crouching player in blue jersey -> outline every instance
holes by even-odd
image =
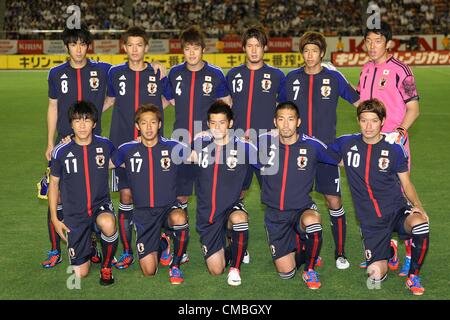
[[[160,238],[162,227],[174,240],[174,252],[170,267],[169,276],[171,284],[179,284],[184,282],[184,277],[179,267],[182,262],[183,255],[186,251],[189,237],[189,227],[186,212],[181,209],[181,205],[177,200],[176,183],[178,169],[183,160],[189,156],[191,150],[186,146],[174,140],[168,140],[158,134],[162,124],[162,113],[156,105],[150,104],[143,104],[137,111],[135,117],[136,128],[141,134],[141,142],[131,141],[120,146],[112,161],[116,167],[121,166],[125,168],[134,201],[134,213],[133,220],[136,228],[137,240],[137,249],[141,270],[145,276],[151,276],[156,274],[162,250]]]
[[[91,236],[93,226],[101,231],[101,241],[103,257],[100,280],[100,285],[110,285],[114,283],[112,272],[111,263],[117,248],[118,240],[115,217],[109,191],[108,179],[109,175],[108,166],[112,154],[115,149],[112,143],[108,139],[92,134],[98,120],[98,113],[95,105],[89,102],[80,101],[72,105],[69,109],[69,120],[75,136],[70,142],[57,145],[52,152],[51,169],[49,192],[49,204],[51,219],[56,231],[68,245],[68,251],[71,265],[75,266],[75,275],[81,278],[85,277],[89,274],[91,252]],[[61,190],[61,197],[65,212],[63,222],[58,219],[57,211],[58,199],[58,190]],[[67,232],[67,239],[64,233]]]
[[[220,100],[211,105],[208,111],[208,126],[210,130],[210,134],[194,140],[191,160],[196,164],[192,165],[196,172],[195,188],[197,199],[197,217],[196,228],[199,233],[203,252],[209,272],[213,275],[219,275],[223,273],[227,264],[230,264],[227,281],[230,286],[237,286],[241,284],[240,268],[247,246],[249,233],[248,228],[248,215],[245,209],[239,202],[241,191],[249,164],[257,165],[257,154],[256,147],[238,138],[229,130],[233,125],[233,113],[230,106]],[[231,240],[227,247],[227,234]]]
[[[395,253],[390,246],[392,232],[397,232],[401,240],[412,238],[412,250],[411,263],[406,284],[407,288],[415,295],[422,295],[425,290],[420,282],[419,272],[427,253],[429,246],[429,219],[419,199],[408,172],[408,155],[402,145],[389,143],[381,131],[383,125],[386,118],[386,110],[382,102],[376,99],[372,99],[363,102],[358,106],[357,115],[361,133],[339,137],[331,148],[342,156],[357,216],[360,222],[365,249],[365,256],[368,266],[367,270],[370,280],[374,283],[380,283],[386,278],[388,270],[388,261]]]
[[[290,279],[294,277],[298,268],[304,263],[303,279],[309,289],[319,289],[321,285],[318,273],[314,270],[315,264],[320,252],[322,241],[322,229],[321,218],[313,201],[310,196],[319,162],[335,165],[339,163],[338,156],[332,152],[319,140],[298,132],[301,122],[297,106],[292,102],[281,102],[276,109],[274,123],[279,132],[260,135],[258,147],[260,156],[259,162],[265,165],[261,170],[262,182],[262,202],[267,205],[265,216],[265,222],[269,244],[276,269],[282,279]]]

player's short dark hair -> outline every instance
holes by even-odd
[[[276,118],[279,110],[283,110],[285,109],[290,110],[294,110],[296,114],[297,118],[299,118],[300,117],[298,108],[296,104],[294,102],[290,101],[286,101],[278,104],[275,111],[274,118]]]
[[[380,28],[374,28],[366,27],[365,31],[364,32],[364,40],[368,35],[370,33],[375,33],[375,34],[384,36],[386,40],[386,42],[390,40],[392,40],[392,30],[389,24],[383,21],[380,24]]]
[[[98,119],[98,113],[97,109],[94,104],[88,101],[83,101],[83,100],[75,103],[70,106],[68,112],[69,121],[71,124],[73,120],[80,119],[90,119],[95,123],[97,123]]]
[[[128,28],[125,32],[122,37],[123,42],[126,44],[128,40],[129,37],[139,37],[143,38],[145,45],[147,45],[149,41],[146,31],[142,28],[140,27],[135,26]]]
[[[187,44],[199,45],[203,50],[206,46],[205,40],[205,36],[204,34],[199,28],[195,26],[191,26],[183,31],[182,32],[180,36],[181,46],[183,49]]]
[[[357,108],[357,117],[359,121],[361,113],[370,112],[375,113],[382,122],[386,117],[386,109],[382,101],[381,101],[377,99],[372,99],[361,102]]]
[[[300,47],[300,52],[303,52],[304,48],[307,44],[311,44],[316,45],[318,46],[321,52],[325,54],[327,47],[327,45],[325,37],[321,33],[313,31],[308,31],[300,38],[300,42],[299,49]]]
[[[207,118],[209,122],[211,114],[225,114],[227,118],[228,122],[229,121],[233,120],[234,115],[232,110],[230,106],[225,102],[221,100],[218,100],[212,104],[209,108],[207,114]]]
[[[71,43],[75,43],[79,40],[80,42],[84,44],[89,45],[92,43],[92,35],[88,28],[84,25],[81,25],[79,29],[73,28],[74,29],[65,28],[62,33],[62,38],[63,42],[66,47]]]
[[[151,112],[155,114],[158,120],[158,122],[162,122],[162,113],[158,107],[156,105],[152,104],[148,103],[150,104],[144,104],[140,106],[136,112],[135,117],[135,122],[138,123],[142,114],[146,113],[147,112]]]
[[[268,45],[268,39],[267,34],[263,27],[261,26],[252,26],[247,29],[244,32],[242,36],[242,47],[245,47],[248,40],[252,38],[254,38],[258,40],[260,44],[264,47]]]

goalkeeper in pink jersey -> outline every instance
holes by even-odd
[[[390,26],[382,21],[379,28],[366,29],[364,35],[364,41],[370,60],[364,65],[360,75],[357,91],[359,92],[361,101],[377,98],[382,101],[386,108],[387,113],[385,122],[382,128],[382,132],[396,132],[398,135],[391,135],[392,139],[404,144],[409,156],[409,169],[411,165],[411,158],[408,137],[408,131],[419,115],[419,97],[416,89],[415,78],[410,68],[405,64],[394,57],[389,51],[393,47],[392,32]],[[411,253],[410,240],[405,240],[406,256],[405,263],[400,272],[400,276],[406,276],[409,268]],[[389,265],[391,269],[398,269],[398,259],[394,259],[397,261],[390,261]],[[397,251],[396,244],[392,250]],[[363,262],[360,267],[365,267]]]

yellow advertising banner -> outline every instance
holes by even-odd
[[[62,55],[0,55],[0,69],[31,70],[47,70],[66,61],[68,56]],[[303,65],[303,57],[298,53],[266,53],[263,60],[269,65],[280,68],[296,68]],[[228,69],[245,63],[245,54],[223,54],[205,54],[204,59],[210,63],[222,68]],[[183,55],[179,54],[162,54],[158,55],[145,55],[145,62],[159,61],[169,68],[183,62]],[[90,58],[96,61],[101,61],[113,64],[119,64],[127,61],[127,55],[89,55]]]

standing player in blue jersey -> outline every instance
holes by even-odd
[[[382,102],[376,99],[371,99],[361,103],[356,111],[361,133],[339,137],[331,147],[342,156],[357,216],[360,223],[365,249],[365,254],[370,282],[379,283],[386,278],[388,270],[388,261],[395,253],[390,245],[392,233],[396,231],[401,239],[412,238],[412,245],[411,262],[406,283],[407,288],[415,295],[422,295],[425,290],[420,282],[419,271],[424,262],[429,246],[429,219],[420,201],[408,172],[408,155],[403,145],[390,143],[381,132],[382,127],[386,118],[386,110]]]
[[[268,38],[266,33],[262,27],[255,26],[247,29],[242,36],[242,46],[246,56],[246,63],[231,69],[227,74],[227,82],[232,98],[232,106],[235,116],[234,127],[238,136],[245,137],[256,144],[261,130],[268,131],[274,128],[273,123],[273,115],[276,107],[278,95],[281,89],[281,84],[285,76],[281,70],[268,65],[264,61],[264,54],[268,49]],[[244,183],[241,199],[242,204],[245,195],[245,191],[249,189],[251,185],[254,171],[260,182],[259,173],[253,167],[249,167]],[[250,259],[249,252],[245,253],[244,263],[249,263]]]
[[[67,143],[58,144],[52,152],[49,192],[49,204],[51,215],[51,219],[56,231],[63,240],[67,241],[70,264],[75,266],[75,273],[77,277],[83,278],[88,275],[90,266],[92,229],[97,229],[101,234],[101,241],[103,257],[100,279],[100,285],[110,285],[114,283],[111,265],[118,243],[118,235],[116,227],[116,222],[109,190],[109,161],[115,148],[108,139],[92,134],[99,116],[95,106],[89,102],[81,101],[76,103],[69,108],[69,121],[74,133],[74,139]],[[61,197],[64,208],[64,222],[60,221],[57,215],[57,209],[59,193],[61,189]],[[67,232],[67,239],[64,233]]]
[[[359,95],[338,71],[331,70],[321,65],[322,60],[326,52],[326,38],[318,32],[307,32],[300,38],[300,50],[305,62],[305,66],[289,72],[282,86],[280,97],[281,101],[292,101],[298,106],[301,120],[300,132],[319,139],[327,144],[334,142],[336,135],[336,126],[337,118],[336,113],[339,97],[356,106],[359,100]],[[341,269],[346,269],[350,266],[345,254],[346,226],[346,217],[341,198],[340,185],[340,176],[339,167],[319,162],[315,179],[315,190],[323,194],[328,206],[335,245],[335,252],[336,268]]]
[[[160,244],[161,228],[165,229],[167,234],[172,234],[174,241],[174,255],[170,266],[169,279],[172,284],[179,284],[184,282],[184,276],[180,269],[182,259],[187,247],[189,236],[189,227],[186,212],[181,207],[176,198],[177,182],[177,174],[180,164],[189,154],[190,148],[174,140],[168,140],[158,134],[162,124],[162,113],[156,105],[145,104],[139,107],[135,117],[136,126],[141,135],[141,142],[133,141],[123,144],[119,147],[117,155],[113,157],[113,162],[116,167],[125,166],[134,202],[133,222],[136,228],[136,237],[137,249],[140,265],[144,276],[151,276],[156,274],[162,250]]]
[[[124,49],[128,57],[128,62],[111,67],[108,76],[108,97],[104,109],[105,110],[114,105],[111,124],[110,139],[116,147],[138,137],[138,131],[135,126],[134,117],[139,105],[146,103],[151,103],[157,106],[163,114],[164,97],[168,98],[170,95],[168,78],[161,74],[161,70],[155,71],[152,65],[144,61],[145,54],[148,50],[148,38],[144,30],[138,27],[132,27],[123,34]],[[124,168],[116,168],[113,172],[113,191],[120,190],[119,219],[119,228],[120,236],[123,246],[123,252],[116,265],[117,269],[126,269],[133,262],[132,237],[133,198]]]
[[[261,171],[262,183],[262,202],[267,205],[265,216],[265,222],[269,244],[276,269],[282,279],[290,279],[294,277],[298,268],[304,263],[303,279],[309,289],[319,289],[321,285],[318,274],[314,269],[322,245],[322,231],[321,218],[310,195],[318,167],[319,162],[327,163],[336,165],[339,161],[334,153],[330,153],[322,142],[305,134],[301,134],[297,131],[301,123],[297,106],[292,102],[281,102],[276,109],[274,122],[279,134],[269,133],[260,136],[258,149],[260,154],[260,162],[265,165]]]
[[[64,137],[68,136],[73,132],[67,114],[69,107],[78,101],[84,100],[94,104],[98,113],[98,120],[94,130],[94,134],[101,134],[101,117],[103,105],[106,96],[107,80],[107,74],[111,65],[103,62],[96,62],[87,58],[87,52],[92,40],[92,35],[86,27],[83,26],[79,29],[65,29],[62,35],[63,41],[68,51],[69,57],[68,61],[51,69],[48,75],[48,95],[49,99],[47,119],[47,127],[48,131],[47,140],[47,148],[45,154],[46,160],[51,161],[51,153],[55,144],[55,133],[57,143]],[[46,268],[51,268],[62,261],[61,255],[60,238],[56,232],[50,218],[50,211],[48,211],[48,217],[47,221],[51,245],[51,249],[46,260],[41,264]],[[60,221],[63,220],[63,210],[61,204],[58,205],[57,215]],[[93,254],[92,262],[99,262],[100,258],[98,254]]]
[[[223,273],[229,261],[230,267],[227,279],[228,285],[237,286],[241,284],[240,268],[248,242],[248,215],[246,210],[240,205],[239,200],[247,168],[251,164],[257,165],[257,152],[254,146],[229,132],[233,125],[233,113],[229,105],[222,101],[217,101],[211,105],[208,111],[208,126],[212,135],[200,137],[194,141],[191,159],[196,163],[196,173],[195,188],[197,199],[197,211],[196,228],[200,235],[200,239],[204,256],[208,270],[213,275],[219,275]],[[227,236],[231,239],[227,247]]]
[[[190,144],[197,133],[207,129],[207,112],[212,103],[220,99],[230,104],[231,100],[223,72],[220,68],[205,61],[203,57],[206,47],[204,34],[197,27],[190,27],[182,32],[180,38],[185,62],[176,66],[172,67],[168,75],[171,86],[172,103],[175,107],[175,119],[173,137],[185,143]],[[178,176],[177,191],[178,200],[182,203],[186,211],[190,194],[192,195],[194,180],[193,181],[192,169],[189,164],[185,164],[180,167]]]

